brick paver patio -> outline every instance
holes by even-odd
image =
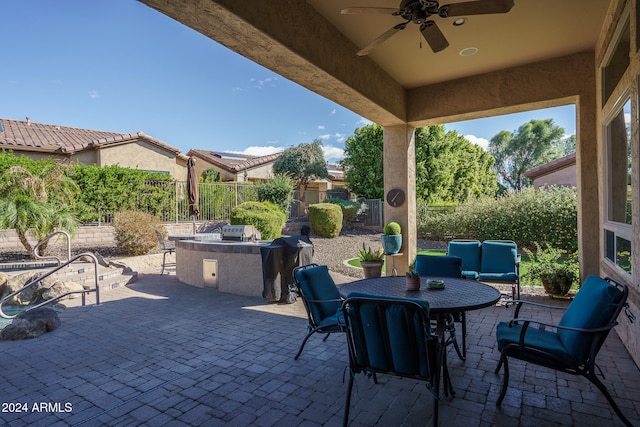
[[[282,305],[270,304],[259,298],[244,297],[183,285],[174,277],[148,274],[131,285],[102,293],[102,306],[70,307],[61,314],[62,326],[55,331],[30,341],[0,342],[2,381],[0,420],[7,426],[218,426],[297,426],[342,425],[347,355],[344,337],[335,334],[324,343],[319,335],[311,338],[298,361],[292,359],[305,333],[306,320],[302,304]],[[468,313],[468,360],[462,363],[452,351],[448,360],[456,397],[441,400],[441,426],[598,426],[622,424],[598,391],[587,380],[512,361],[510,388],[501,409],[494,407],[503,376],[493,374],[498,358],[494,334],[496,322],[509,319],[513,309],[499,306]],[[432,404],[423,383],[380,376],[378,384],[360,375],[354,388],[351,414],[352,426],[417,426],[430,424]],[[604,381],[631,422],[640,426],[640,373],[615,333],[611,334],[598,360],[606,377]]]

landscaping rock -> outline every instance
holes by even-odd
[[[51,308],[42,307],[21,313],[15,318],[11,324],[6,326],[0,333],[0,340],[22,340],[35,338],[45,333],[55,330],[61,323],[57,313]]]
[[[42,300],[48,300],[53,299],[67,292],[76,291],[82,291],[83,287],[77,283],[73,281],[64,281],[56,280],[51,287],[43,291],[42,295]],[[71,294],[65,298],[70,299],[79,298],[81,294]]]

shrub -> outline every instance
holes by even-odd
[[[396,222],[388,222],[384,227],[383,231],[385,235],[400,235],[401,233],[401,226]]]
[[[294,187],[294,183],[288,176],[279,174],[273,178],[263,183],[260,183],[255,186],[256,188],[258,200],[262,202],[269,202],[279,207],[283,212],[287,213],[293,200]]]
[[[361,210],[361,204],[357,202],[348,200],[333,198],[324,199],[324,203],[329,203],[338,205],[341,208],[343,216],[343,225],[354,221]]]
[[[144,255],[159,244],[155,231],[161,228],[160,220],[155,216],[139,211],[128,210],[119,212],[113,218],[113,225],[116,235],[115,237],[118,248],[127,255]]]
[[[275,204],[268,202],[253,202],[245,202],[239,205],[231,211],[230,220],[231,225],[254,225],[261,234],[262,239],[271,240],[282,236],[282,229],[286,221],[286,216]]]
[[[330,203],[320,203],[318,204],[313,204],[309,206],[309,218],[313,232],[319,236],[333,238],[338,236],[342,228],[342,222],[343,218],[342,214],[342,210],[338,205]]]
[[[422,216],[418,218],[418,231],[421,236],[436,240],[446,240],[454,238],[466,238],[482,240],[491,239],[508,239],[516,241],[519,246],[534,248],[535,242],[548,243],[569,253],[577,251],[577,193],[574,188],[558,187],[548,187],[536,190],[530,187],[518,192],[512,192],[498,198],[483,197],[460,204],[454,211],[429,217]]]

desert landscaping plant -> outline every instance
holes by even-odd
[[[161,224],[158,218],[144,212],[129,210],[119,212],[114,216],[113,223],[116,243],[120,251],[128,255],[145,255],[159,244],[155,231],[161,229]]]
[[[309,206],[309,218],[313,232],[319,236],[331,238],[336,237],[339,235],[342,228],[343,217],[341,208],[335,204],[327,203],[321,203],[317,204],[313,204]]]
[[[254,225],[260,233],[262,239],[271,240],[282,236],[282,229],[286,221],[286,215],[281,211],[279,207],[269,202],[244,202],[231,211],[230,223],[233,225]]]

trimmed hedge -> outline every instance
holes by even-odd
[[[335,198],[329,198],[324,200],[324,203],[329,203],[338,205],[341,208],[343,216],[343,224],[349,223],[355,220],[357,216],[361,209],[361,204],[355,201],[341,199]]]
[[[271,240],[282,236],[282,229],[286,221],[286,215],[281,211],[279,207],[269,202],[245,202],[232,209],[230,217],[230,225],[254,225],[261,234],[261,238],[265,240]]]
[[[455,238],[460,238],[484,240],[489,239],[506,239],[513,240],[521,247],[535,247],[535,242],[546,243],[571,253],[577,251],[577,193],[575,188],[557,187],[547,187],[540,189],[530,187],[518,192],[509,193],[499,198],[483,197],[460,204],[455,210],[429,217],[418,217],[418,232],[421,237],[437,240],[449,240]],[[425,212],[422,208],[418,212]]]
[[[309,219],[313,230],[318,236],[332,238],[336,237],[341,233],[343,217],[342,210],[338,205],[330,203],[321,203],[309,205]]]

